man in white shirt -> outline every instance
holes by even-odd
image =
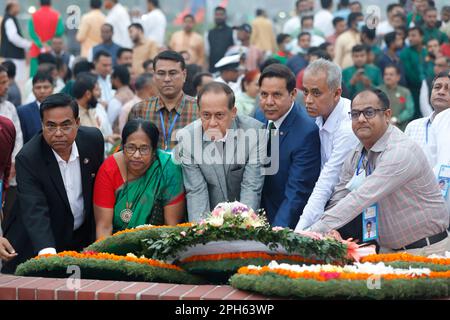
[[[387,6],[387,20],[381,21],[376,28],[376,36],[381,38],[386,34],[391,32],[395,30],[395,27],[397,27],[395,19],[397,19],[397,15],[401,15],[405,16],[405,11],[401,4],[397,3],[392,3]]]
[[[166,17],[159,7],[159,0],[148,0],[147,3],[148,13],[142,16],[142,24],[144,28],[146,37],[157,42],[158,46],[160,47],[164,45],[165,35],[167,23]]]
[[[318,59],[310,64],[305,70],[303,81],[303,92],[306,109],[309,115],[316,118],[316,123],[319,128],[319,133],[321,144],[321,173],[312,193],[304,209],[296,228],[299,231],[307,228],[319,220],[332,193],[335,186],[338,182],[343,163],[349,152],[357,146],[358,140],[352,131],[351,122],[349,115],[351,101],[345,98],[341,97],[342,90],[341,85],[342,76],[339,65],[323,59]]]
[[[331,0],[322,0],[320,1],[321,3],[322,9],[317,12],[314,16],[314,28],[321,30],[324,34],[326,38],[334,33],[334,29],[333,24],[332,22],[334,17],[332,13],[333,1]]]
[[[129,36],[128,27],[131,23],[130,17],[125,7],[120,4],[118,0],[105,0],[104,6],[109,12],[106,18],[106,22],[112,25],[114,29],[113,42],[117,44],[122,47],[132,48],[132,44],[131,40]]]
[[[108,52],[104,51],[99,51],[94,58],[95,72],[98,76],[98,81],[101,91],[101,97],[99,101],[105,108],[112,99],[113,99],[115,92],[112,88],[111,80],[110,79],[112,71],[112,57]]]
[[[42,102],[40,110],[43,130],[26,144],[16,158],[16,164],[18,187],[17,198],[12,214],[8,215],[3,223],[4,236],[19,255],[3,265],[2,273],[13,273],[17,265],[37,255],[50,254],[66,250],[81,250],[95,240],[92,195],[95,176],[103,160],[104,144],[102,135],[98,128],[79,127],[78,105],[69,95],[60,93],[49,96]]]
[[[436,153],[434,141],[432,140],[430,128],[432,125],[436,116],[443,111],[450,108],[450,88],[449,70],[438,73],[432,84],[432,89],[430,101],[434,110],[431,115],[423,118],[417,119],[409,123],[404,132],[417,143],[420,145],[432,167],[435,165],[436,161],[435,157]],[[439,137],[443,134],[438,129]],[[448,146],[448,139],[447,142],[447,150]]]
[[[287,21],[286,22],[283,27],[283,33],[289,34],[292,38],[296,38],[300,32],[301,26],[301,17],[304,16],[313,14],[313,13],[310,9],[310,5],[308,0],[297,0],[295,6],[296,15],[291,18]]]
[[[6,59],[12,60],[16,66],[17,72],[17,80],[20,86],[24,85],[24,83],[28,78],[28,71],[26,68],[26,64],[25,55],[32,45],[31,41],[24,38],[21,31],[20,25],[16,17],[20,12],[20,4],[16,1],[9,1],[5,8],[6,13],[1,24],[1,34],[2,36],[0,48],[0,56]]]

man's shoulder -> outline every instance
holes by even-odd
[[[246,115],[237,115],[236,119],[237,127],[241,129],[259,129],[264,127],[264,124],[261,122],[253,118]]]
[[[27,115],[29,111],[37,106],[36,102],[35,101],[33,102],[19,106],[17,109],[17,113],[20,115]]]
[[[294,125],[290,127],[296,131],[308,132],[317,131],[319,130],[316,124],[314,119],[309,116],[302,108],[301,110],[301,106],[295,103],[294,107],[288,117],[294,117],[293,121]],[[283,120],[286,121],[287,119]]]

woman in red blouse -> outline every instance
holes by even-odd
[[[183,184],[181,168],[173,162],[170,154],[157,149],[159,134],[157,127],[152,122],[136,119],[128,122],[125,126],[122,133],[122,151],[118,152],[107,158],[100,168],[96,178],[94,189],[94,209],[96,224],[97,239],[110,235],[114,232],[128,228],[133,228],[143,224],[164,225],[176,225],[185,219],[186,213],[185,194]]]

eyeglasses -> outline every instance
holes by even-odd
[[[50,124],[51,125],[45,125],[44,127],[48,132],[53,134],[56,133],[59,128],[64,134],[70,134],[71,132],[74,128],[75,127],[74,124],[65,124],[61,126],[54,125]]]
[[[220,112],[213,114],[206,112],[202,112],[200,115],[202,119],[207,121],[210,120],[214,116],[215,119],[219,121],[220,121],[226,118],[226,113]]]
[[[370,107],[367,108],[363,110],[354,110],[348,113],[351,119],[351,120],[356,121],[358,120],[361,114],[363,114],[366,119],[371,119],[375,117],[377,112],[383,112],[387,110],[388,109],[378,109]]]
[[[172,70],[168,72],[160,71],[158,71],[155,73],[155,77],[159,79],[164,79],[168,76],[170,79],[174,79],[178,77],[181,73],[180,71]]]
[[[125,145],[124,146],[124,151],[130,156],[134,155],[137,150],[139,150],[140,154],[144,156],[147,155],[149,155],[151,150],[150,146],[146,145],[141,145],[143,146],[138,147],[135,145],[131,144],[127,144]]]

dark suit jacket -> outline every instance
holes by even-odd
[[[271,225],[276,226],[289,227],[294,229],[305,206],[312,192],[320,173],[321,160],[320,141],[318,128],[313,119],[309,117],[304,109],[294,105],[290,113],[284,120],[279,130],[279,162],[278,171],[273,175],[266,175],[262,197],[262,203]],[[274,160],[274,152],[272,152],[272,164]]]
[[[101,132],[95,128],[80,127],[75,141],[79,152],[84,204],[85,221],[77,231],[73,231],[74,220],[65,189],[59,166],[50,146],[46,143],[41,133],[37,135],[26,144],[16,157],[16,167],[18,187],[17,194],[17,199],[12,212],[5,220],[3,226],[4,235],[11,243],[19,255],[10,262],[5,264],[2,271],[6,273],[13,273],[17,265],[37,255],[40,250],[49,247],[54,247],[57,251],[70,250],[79,250],[93,242],[95,234],[95,227],[93,213],[93,188],[95,176],[103,160],[104,154],[104,141]]]
[[[17,111],[20,121],[23,137],[23,144],[27,143],[35,135],[41,131],[42,127],[40,116],[39,107],[36,101],[32,102],[32,103],[18,107]]]

